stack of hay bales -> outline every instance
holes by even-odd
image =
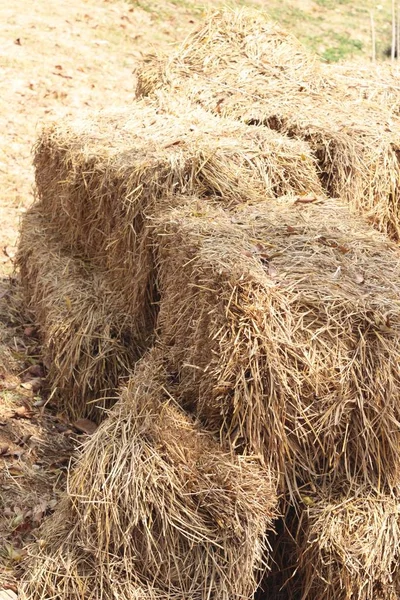
[[[182,47],[170,58],[154,58],[138,73],[137,97],[156,94],[158,89],[168,88],[171,93],[184,95],[213,113],[236,118],[248,124],[263,124],[290,136],[307,141],[319,163],[321,180],[329,195],[342,198],[384,232],[398,239],[400,235],[398,212],[400,171],[399,161],[400,135],[392,117],[392,111],[370,103],[355,103],[343,90],[344,85],[332,85],[323,72],[293,38],[278,28],[266,22],[262,13],[245,10],[237,13],[223,12],[212,17],[200,31],[190,36]]]
[[[32,598],[251,598],[260,582],[268,598],[274,582],[262,570],[268,564],[274,577],[294,566],[284,585],[305,600],[392,598],[398,593],[397,561],[400,559],[398,488],[400,479],[400,252],[395,244],[354,214],[345,201],[325,197],[327,176],[363,200],[359,180],[366,176],[364,159],[376,178],[364,182],[388,228],[388,205],[395,223],[395,187],[384,187],[377,169],[383,161],[394,182],[398,167],[386,146],[373,163],[370,145],[375,134],[360,115],[363,135],[336,130],[327,117],[320,127],[324,158],[316,149],[316,136],[293,139],[294,130],[247,124],[222,115],[224,77],[233,90],[230,96],[233,117],[243,109],[253,110],[254,93],[245,90],[248,81],[257,82],[261,107],[278,105],[280,85],[294,108],[318,103],[324,79],[289,37],[264,24],[263,19],[230,14],[215,18],[184,47],[178,58],[139,80],[153,83],[168,72],[174,82],[169,97],[158,91],[126,110],[82,119],[43,132],[35,157],[39,201],[25,217],[19,256],[27,297],[37,315],[48,359],[56,363],[50,374],[66,405],[72,393],[74,414],[87,412],[95,396],[115,390],[124,377],[130,378],[112,410],[81,453],[69,483],[69,491],[56,513],[43,528],[40,552],[36,547],[27,569],[23,597]],[[278,499],[284,522],[276,538],[269,532]],[[185,85],[194,99],[213,112],[194,106],[177,92]],[[269,533],[275,563],[270,559],[266,536]],[[221,90],[209,76],[219,77]]]

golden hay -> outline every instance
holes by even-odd
[[[303,585],[302,598],[332,600],[397,600],[399,596],[399,583],[398,566],[400,558],[400,510],[398,500],[385,496],[362,495],[362,490],[358,490],[354,497],[329,499],[313,494],[308,499],[309,506],[304,512],[298,526],[299,560],[299,574]]]
[[[210,429],[217,430],[238,449],[246,447],[256,454],[263,454],[268,465],[280,475],[280,490],[288,494],[292,503],[299,503],[299,487],[312,482],[318,487],[336,485],[350,491],[351,484],[367,483],[374,489],[389,489],[397,485],[400,472],[400,381],[398,369],[400,358],[400,254],[396,247],[377,232],[350,217],[347,208],[334,201],[305,204],[293,197],[227,211],[194,201],[158,219],[158,260],[160,303],[158,330],[175,398],[188,409],[194,411]]]
[[[218,195],[225,204],[241,202],[243,198],[254,199],[273,197],[288,193],[323,193],[307,144],[295,141],[263,128],[249,128],[235,121],[216,117],[199,108],[194,108],[183,102],[164,101],[160,104],[142,101],[125,110],[103,113],[94,118],[81,119],[45,130],[37,144],[35,160],[37,189],[44,209],[60,229],[65,240],[73,247],[81,248],[90,259],[110,268],[113,285],[120,286],[129,275],[129,282],[137,278],[139,266],[145,274],[148,270],[143,244],[145,215],[160,210],[155,205],[166,197],[178,194]],[[140,281],[135,287],[140,290],[146,289],[146,281]],[[133,298],[131,306],[138,302]]]
[[[127,598],[166,599],[243,599],[252,597],[264,569],[266,534],[275,510],[276,498],[270,476],[250,459],[228,454],[177,407],[167,391],[165,374],[161,361],[151,352],[142,362],[110,414],[87,444],[70,478],[67,498],[42,530],[42,551],[35,545],[28,565],[23,596],[27,599],[92,599]]]
[[[373,65],[369,62],[365,64],[356,63],[334,64],[328,64],[322,65],[324,76],[326,79],[326,83],[335,95],[348,96],[360,102],[365,102],[381,105],[385,108],[390,110],[398,117],[400,113],[400,87],[399,82],[400,68],[390,63],[378,63]]]
[[[400,197],[400,168],[399,164],[400,134],[399,120],[381,105],[354,101],[324,78],[321,71],[288,35],[269,24],[261,14],[255,19],[253,11],[242,10],[238,12],[224,12],[215,14],[200,31],[190,36],[172,58],[145,63],[138,77],[137,96],[153,93],[157,97],[157,88],[168,89],[171,94],[185,96],[213,113],[236,118],[250,125],[261,124],[308,143],[319,163],[322,183],[330,196],[343,198],[381,230],[398,239],[400,235],[398,206]]]
[[[125,311],[125,299],[106,286],[104,273],[80,257],[69,252],[63,245],[58,232],[49,228],[47,216],[40,212],[41,205],[37,205],[25,215],[20,241],[18,259],[27,306],[33,311],[42,340],[42,349],[52,389],[72,419],[84,415],[101,417],[104,412],[103,408],[112,404],[121,377],[128,375],[131,367],[149,344],[154,327],[146,327],[151,320],[149,316],[138,315],[136,321]]]

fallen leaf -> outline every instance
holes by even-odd
[[[9,450],[9,446],[7,445],[4,445],[0,446],[0,456],[3,456],[8,455]]]
[[[354,282],[358,284],[361,284],[365,282],[363,275],[360,273],[356,273],[353,278]]]
[[[36,378],[43,378],[45,375],[44,368],[42,365],[38,364],[33,364],[27,369],[27,373],[31,375]]]
[[[38,408],[42,407],[46,404],[46,400],[44,398],[40,398],[32,403],[34,408]]]
[[[24,329],[24,335],[28,337],[31,337],[35,336],[37,332],[35,327],[31,326],[29,326]]]
[[[269,276],[272,277],[276,277],[278,274],[278,272],[275,266],[270,263],[267,271]]]
[[[32,412],[25,406],[24,405],[17,407],[14,411],[14,413],[13,417],[20,418],[26,418],[28,419],[32,417]]]
[[[93,422],[87,419],[79,419],[73,423],[74,428],[78,430],[78,431],[86,434],[89,435],[93,434],[97,429],[97,425]]]
[[[14,44],[21,46],[22,45],[21,40],[20,38],[16,38],[14,41]]]
[[[7,246],[5,247],[4,248],[4,253],[7,257],[11,259],[15,258],[16,252],[16,248],[12,246]]]
[[[182,140],[177,140],[175,141],[170,143],[164,146],[165,150],[166,149],[170,147],[178,145],[182,143]]]
[[[315,195],[311,194],[309,195],[308,195],[297,197],[297,198],[294,203],[295,204],[307,204],[315,202],[321,200],[321,198]]]

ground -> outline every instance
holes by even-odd
[[[2,588],[17,591],[20,560],[39,523],[55,507],[64,484],[71,453],[85,435],[85,426],[70,423],[51,403],[45,384],[45,370],[41,362],[35,327],[27,312],[23,310],[13,262],[17,244],[19,219],[33,200],[34,176],[31,164],[32,149],[38,131],[47,121],[60,119],[67,114],[133,102],[135,86],[135,70],[143,55],[155,49],[168,50],[172,43],[184,37],[210,7],[215,7],[217,3],[179,0],[168,2],[161,0],[125,3],[102,0],[34,0],[14,0],[0,6],[0,345],[0,597]],[[267,4],[270,12],[326,60],[336,60],[347,56],[367,58],[370,52],[370,10],[374,15],[380,53],[390,41],[390,5],[386,2],[382,4],[325,0],[299,0],[295,2],[273,0]],[[266,5],[260,0],[246,3],[258,6]]]

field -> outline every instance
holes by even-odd
[[[70,422],[53,408],[45,387],[46,366],[42,363],[34,325],[29,315],[21,313],[19,292],[13,264],[18,237],[19,219],[33,201],[34,180],[31,151],[42,124],[93,109],[130,104],[134,97],[136,68],[143,56],[156,50],[168,51],[171,46],[185,37],[216,4],[189,0],[163,1],[140,0],[129,3],[87,0],[74,0],[64,3],[53,0],[15,1],[0,8],[0,279],[0,586],[17,592],[19,564],[35,529],[57,504],[71,454],[93,424]],[[268,5],[269,14],[327,62],[349,59],[365,64],[371,56],[371,14],[374,18],[378,59],[384,59],[384,52],[391,44],[391,5],[387,2],[378,5],[373,2],[320,0],[272,1]],[[234,3],[264,8],[266,2],[254,1]]]

